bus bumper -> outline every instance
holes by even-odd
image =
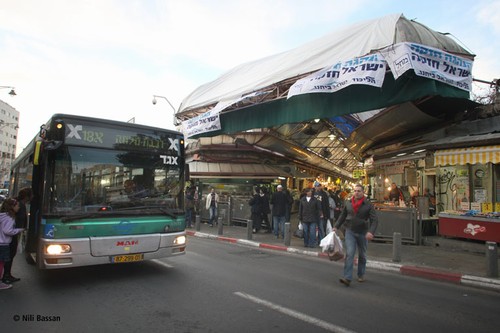
[[[102,237],[92,237],[73,239],[40,239],[38,255],[37,256],[37,266],[41,269],[53,269],[104,264],[133,262],[147,260],[171,257],[185,254],[186,248],[186,233],[185,231],[176,233],[163,233],[140,235],[126,235]],[[62,248],[62,252],[49,254],[48,250],[58,249],[58,245]]]

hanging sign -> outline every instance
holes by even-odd
[[[353,177],[354,179],[358,179],[364,177],[365,173],[363,169],[355,169],[357,170],[353,170]]]
[[[182,122],[182,131],[187,138],[191,137],[197,134],[209,132],[219,130],[221,129],[220,116],[220,112],[228,107],[241,101],[247,99],[257,96],[263,92],[253,92],[231,100],[219,101],[213,108],[206,112],[202,114]]]
[[[382,87],[387,65],[381,56],[377,54],[371,54],[366,56],[356,58],[345,61],[340,61],[333,65],[324,68],[319,71],[299,80],[290,87],[287,98],[297,95],[311,93],[329,93],[337,91],[354,84],[359,84],[377,87]]]
[[[405,43],[395,44],[383,49],[380,52],[391,70],[395,79],[399,77],[408,70],[413,69],[416,75],[439,81],[470,92],[472,88],[472,71],[473,61],[469,59],[452,54],[439,49],[415,43]]]
[[[221,111],[233,103],[234,102],[220,102],[210,110],[202,114],[182,122],[182,131],[186,137],[190,137],[195,135],[199,133],[211,132],[212,131],[220,130],[221,128],[219,113]]]

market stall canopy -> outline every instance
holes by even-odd
[[[262,164],[250,164],[228,163],[210,163],[195,161],[190,162],[190,173],[192,178],[219,178],[228,179],[232,178],[243,179],[276,179],[281,176],[287,176],[286,172],[276,167]]]
[[[318,118],[322,119],[383,108],[429,96],[437,96],[468,99],[469,95],[467,91],[439,81],[415,75],[414,71],[408,71],[395,79],[391,72],[386,71],[382,88],[363,85],[353,85],[333,93],[316,93],[299,95],[286,99],[289,89],[297,80],[338,62],[372,54],[392,45],[408,42],[421,44],[472,60],[474,56],[445,34],[434,31],[419,23],[407,19],[401,14],[394,14],[380,18],[359,23],[335,32],[291,50],[237,66],[217,79],[201,86],[185,98],[176,114],[177,120],[185,121],[216,108],[219,123],[208,131],[196,133],[197,136],[212,136],[224,133],[234,133],[255,128],[266,128]]]
[[[437,166],[458,165],[475,164],[485,164],[490,162],[495,164],[500,163],[500,145],[495,145],[491,146],[473,147],[468,148],[452,149],[439,150],[434,153],[434,164]]]

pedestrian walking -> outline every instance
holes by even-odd
[[[217,221],[217,211],[219,199],[219,197],[214,188],[212,186],[211,191],[207,196],[206,199],[206,209],[209,210],[209,226],[213,228],[214,221]]]
[[[249,201],[249,205],[251,206],[251,218],[253,225],[253,233],[258,233],[256,232],[260,231],[262,219],[262,208],[260,192],[260,189],[261,188],[257,187],[254,189],[254,193],[252,197]]]
[[[321,209],[322,213],[320,218],[318,222],[318,244],[321,239],[325,237],[326,233],[326,222],[330,217],[330,210],[328,196],[329,198],[328,192],[324,191],[321,183],[315,180],[314,187],[314,191],[313,195],[321,204]]]
[[[193,221],[195,202],[195,186],[191,186],[186,189],[185,202],[185,209],[186,215],[185,213],[186,227],[188,228],[192,228],[193,226]]]
[[[317,246],[316,234],[316,230],[318,225],[319,220],[323,217],[322,211],[321,204],[313,195],[313,188],[307,188],[305,196],[301,198],[299,205],[299,222],[303,223],[304,242],[304,246],[314,248]]]
[[[284,224],[286,220],[286,216],[287,210],[289,205],[287,196],[283,189],[283,185],[278,185],[275,192],[273,194],[270,202],[272,206],[273,233],[276,239],[278,239],[280,234],[284,240]]]
[[[15,217],[20,208],[19,202],[15,199],[11,198],[7,198],[2,204],[0,211],[0,272],[3,276],[4,267],[5,263],[11,260],[10,257],[10,245],[13,236],[15,236],[24,230],[23,228],[15,228]],[[12,287],[12,284],[1,281],[0,284],[0,290],[8,289]]]
[[[294,201],[294,197],[293,199],[291,192],[287,189],[284,189],[283,192],[284,192],[287,199],[287,204],[285,216],[285,222],[290,222],[291,218],[291,213]]]
[[[347,286],[349,286],[353,278],[353,271],[354,257],[357,247],[358,255],[358,265],[357,272],[358,282],[365,282],[366,261],[367,243],[373,239],[378,223],[377,215],[374,207],[364,194],[364,190],[362,185],[358,184],[354,186],[354,194],[351,200],[346,200],[344,207],[333,229],[335,231],[345,224],[345,239],[346,257],[344,265],[344,269],[343,278],[340,278],[340,282]]]
[[[272,232],[272,228],[271,223],[269,220],[269,214],[271,213],[270,204],[270,200],[267,191],[264,187],[260,187],[261,207],[261,221],[265,223],[264,224],[267,230],[267,234]]]
[[[331,193],[328,197],[329,206],[330,212],[330,217],[327,221],[326,231],[326,235],[332,231],[335,220],[333,220],[335,215],[336,204],[335,201],[331,195]]]
[[[19,204],[19,209],[15,216],[15,228],[21,228],[26,229],[28,221],[27,207],[25,206],[32,200],[32,189],[28,187],[20,190],[17,197],[17,200]],[[2,282],[9,284],[19,281],[21,279],[12,275],[11,272],[14,258],[17,253],[17,251],[19,240],[19,234],[11,237],[12,239],[9,248],[10,256],[10,260],[5,262],[3,275],[2,278]]]
[[[334,188],[331,195],[335,202],[334,216],[330,217],[335,221],[337,220],[340,215],[343,205],[343,201],[340,197],[340,195],[341,191]]]

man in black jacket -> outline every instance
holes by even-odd
[[[364,195],[364,190],[362,185],[358,184],[354,186],[354,195],[351,200],[347,200],[343,209],[333,229],[335,231],[345,224],[346,229],[345,236],[346,257],[344,267],[344,276],[339,281],[348,287],[352,281],[354,256],[356,251],[356,246],[358,249],[358,266],[357,270],[358,282],[364,282],[365,280],[367,242],[373,239],[378,223],[377,215],[375,209],[371,203]]]
[[[252,197],[249,201],[249,205],[251,206],[251,218],[253,225],[253,233],[254,233],[258,232],[261,228],[262,216],[262,206],[260,192],[260,188],[256,187],[254,191],[254,193]]]
[[[283,185],[278,185],[276,189],[271,198],[272,212],[273,230],[275,238],[279,238],[280,233],[284,240],[284,224],[286,221],[286,215],[289,203],[288,198],[286,194],[283,190]]]
[[[322,217],[318,222],[318,244],[321,239],[325,237],[326,233],[326,222],[330,217],[329,197],[327,192],[322,189],[322,184],[317,181],[314,184],[315,187],[313,196],[319,201],[321,205]]]
[[[304,241],[304,246],[314,248],[317,246],[316,235],[316,229],[318,222],[323,216],[321,207],[321,203],[313,196],[313,189],[309,187],[306,191],[306,195],[302,197],[299,203],[299,222],[303,223]]]

